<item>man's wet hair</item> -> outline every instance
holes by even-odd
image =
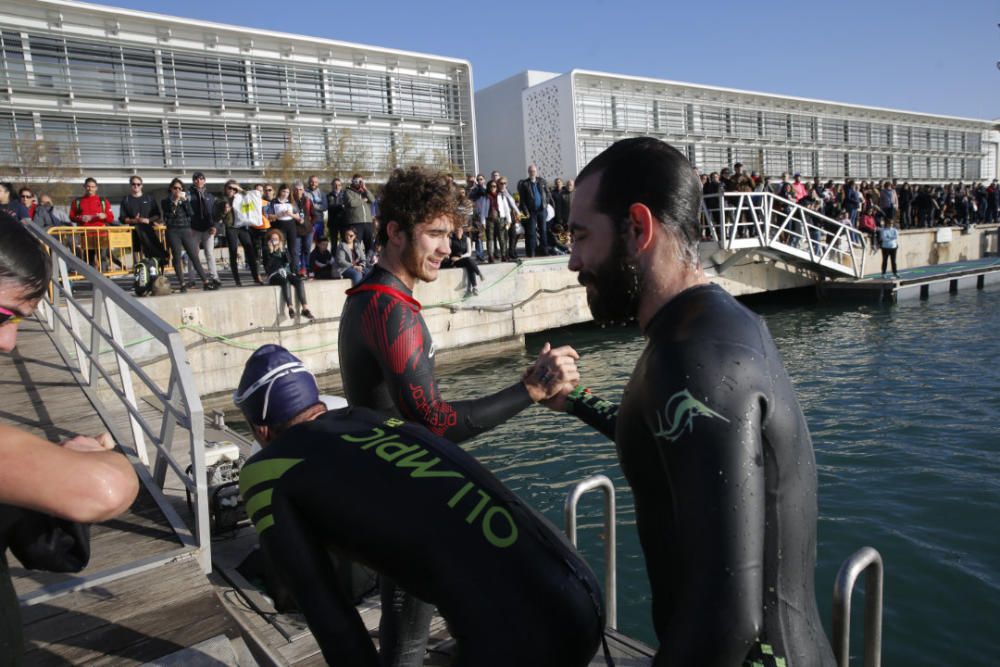
[[[51,275],[51,261],[41,244],[21,222],[2,220],[0,224],[0,283],[12,283],[24,290],[24,300],[34,300],[44,295],[48,287]]]
[[[445,215],[456,226],[463,224],[469,205],[462,188],[455,184],[452,178],[443,172],[435,172],[414,166],[405,170],[399,169],[395,170],[383,188],[379,202],[379,217],[384,223],[378,228],[377,241],[384,246],[388,241],[388,223],[394,221],[411,239],[414,226],[428,222]]]
[[[684,155],[665,142],[649,137],[638,137],[619,140],[588,163],[576,178],[576,188],[587,178],[596,177],[600,178],[595,197],[595,204],[598,211],[615,219],[619,233],[625,229],[629,218],[629,207],[635,203],[643,203],[664,226],[675,234],[685,260],[693,264],[697,263],[700,234],[699,216],[702,196],[701,182],[693,167]]]

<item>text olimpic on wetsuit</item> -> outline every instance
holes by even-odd
[[[420,312],[420,305],[412,296],[412,292],[393,274],[376,266],[368,278],[358,286],[350,290],[343,310],[339,333],[339,356],[345,396],[350,405],[367,407],[421,423],[434,433],[457,443],[473,437],[502,423],[533,403],[526,388],[520,383],[489,396],[477,399],[449,403],[442,399],[434,375],[433,342]]]
[[[599,588],[593,573],[560,533],[465,452],[424,428],[362,408],[345,408],[293,427],[252,457],[241,470],[240,489],[264,550],[297,601],[329,665],[376,666],[380,663],[361,619],[348,596],[340,590],[326,547],[392,577],[400,586],[438,607],[457,643],[456,665],[479,667],[510,665],[548,667],[587,665],[600,640],[604,620]]]
[[[655,315],[645,332],[648,343],[625,390],[620,407],[576,390],[569,411],[615,440],[622,468],[634,493],[638,529],[652,590],[654,627],[661,644],[655,665],[693,665],[786,664],[790,667],[834,664],[832,652],[821,625],[814,594],[817,506],[817,482],[814,454],[806,422],[773,340],[762,320],[716,285],[691,287],[674,298]]]

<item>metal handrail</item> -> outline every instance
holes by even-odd
[[[764,248],[777,252],[793,260],[805,261],[817,268],[860,279],[864,274],[866,251],[865,237],[861,231],[767,191],[763,192],[722,192],[704,197],[701,204],[703,238],[717,242],[722,249],[730,250]]]
[[[873,548],[866,546],[851,555],[842,565],[837,575],[834,586],[832,623],[833,627],[833,647],[838,667],[848,667],[850,659],[850,642],[851,598],[856,581],[862,572],[867,572],[865,586],[865,619],[864,642],[865,652],[864,663],[865,667],[880,667],[881,657],[883,587],[883,563],[879,552]]]
[[[191,368],[179,332],[46,232],[32,225],[26,228],[43,244],[52,257],[53,273],[49,288],[39,307],[39,318],[61,356],[119,445],[138,460],[136,470],[183,545],[195,548],[200,565],[206,573],[211,571],[211,545],[204,445],[204,413]],[[121,325],[121,315],[126,316],[142,329],[146,337],[163,345],[170,368],[168,387],[164,391],[152,380],[140,362],[130,354]],[[196,500],[193,529],[180,517],[163,493],[168,467],[174,470],[185,487],[194,494]],[[174,429],[178,426],[187,431],[192,473],[188,472],[172,453]],[[143,415],[137,400],[137,388],[149,394],[153,403],[162,406],[161,418],[150,420]],[[126,413],[130,433],[121,432],[105,399]],[[74,295],[74,280],[81,276],[91,290],[90,304]],[[147,444],[153,444],[155,459],[150,461]],[[102,356],[113,358],[114,364],[102,364]],[[111,391],[97,391],[101,382]],[[70,355],[64,341],[76,350]],[[84,233],[93,228],[74,228]],[[102,355],[102,347],[111,348]]]
[[[604,518],[606,538],[605,543],[605,600],[606,626],[613,629],[617,628],[616,522],[616,511],[615,490],[612,482],[606,475],[595,475],[576,484],[566,498],[564,510],[567,536],[573,545],[577,546],[577,505],[581,497],[589,491],[599,488],[604,491]]]

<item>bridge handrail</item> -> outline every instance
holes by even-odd
[[[39,318],[71,371],[120,446],[139,460],[137,470],[182,542],[196,548],[200,565],[205,572],[211,572],[211,546],[204,446],[204,411],[182,340],[178,331],[46,232],[32,225],[26,226],[50,253],[53,269],[49,290],[39,306]],[[121,328],[121,314],[130,318],[144,331],[147,338],[163,345],[170,368],[168,388],[163,392],[130,353]],[[162,494],[168,465],[195,498],[194,527],[190,529]],[[115,399],[111,402],[127,412],[131,434],[131,449],[116,428],[112,413],[98,389],[99,378],[103,379]],[[163,410],[160,424],[151,423],[140,411],[136,396],[136,377]],[[178,426],[189,431],[191,473],[175,458],[172,450],[174,431]],[[92,290],[90,310],[75,294],[71,274],[82,277]],[[108,347],[116,365],[114,369],[107,368],[101,359],[103,347]],[[71,355],[62,342],[61,335],[70,337],[76,355]],[[146,440],[156,449],[152,470]],[[81,227],[72,229],[77,233],[101,229]]]
[[[701,205],[703,238],[717,242],[722,249],[731,249],[754,244],[806,260],[815,265],[859,278],[863,276],[867,246],[864,233],[852,226],[845,224],[768,191],[762,192],[723,192],[703,197]]]

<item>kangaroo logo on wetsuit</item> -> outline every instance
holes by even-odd
[[[657,422],[660,428],[654,435],[674,442],[682,436],[685,431],[692,433],[694,429],[694,417],[720,418],[728,424],[729,420],[696,399],[686,389],[678,392],[669,398],[664,408],[662,417],[657,413]],[[668,423],[664,427],[664,419]]]

